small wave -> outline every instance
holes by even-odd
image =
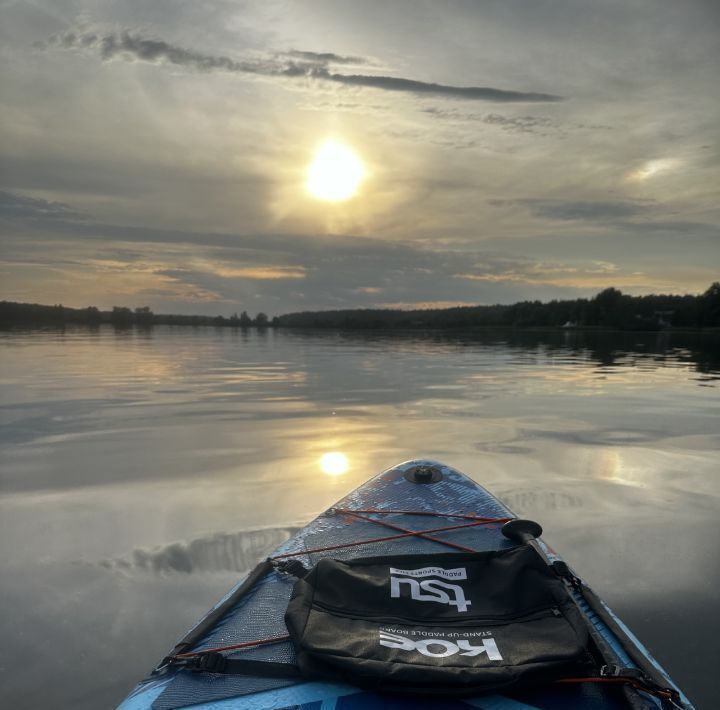
[[[258,560],[266,556],[279,545],[300,530],[299,526],[287,526],[244,531],[233,533],[217,533],[187,541],[177,541],[162,547],[150,548],[137,548],[124,557],[101,561],[102,566],[113,569],[147,571],[155,574],[213,572],[243,572],[253,567]]]

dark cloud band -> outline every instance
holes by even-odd
[[[0,190],[0,219],[61,220],[73,220],[84,219],[85,216],[63,203],[50,201],[12,193]]]
[[[641,217],[650,213],[651,207],[650,203],[624,200],[606,201],[562,200],[544,199],[519,199],[517,200],[494,200],[490,202],[495,206],[519,206],[529,209],[534,215],[549,219],[575,221],[611,221],[636,217]]]
[[[510,91],[487,87],[469,87],[453,86],[401,78],[384,76],[329,74],[327,79],[343,84],[375,88],[390,91],[397,91],[421,94],[441,95],[446,97],[501,102],[550,102],[562,100],[559,96],[541,93]]]
[[[218,70],[267,76],[312,78],[344,85],[371,88],[380,90],[463,99],[499,102],[549,102],[562,100],[559,96],[544,93],[511,91],[488,87],[456,86],[427,82],[398,77],[357,74],[344,74],[332,72],[328,67],[333,64],[365,63],[363,59],[328,53],[319,53],[294,50],[283,55],[276,55],[263,59],[237,60],[221,55],[208,55],[173,45],[162,40],[143,38],[128,32],[103,34],[87,33],[79,34],[71,32],[50,38],[48,44],[70,49],[96,49],[105,61],[120,57],[151,62],[166,62],[205,71]]]
[[[322,63],[327,64],[368,64],[367,60],[361,57],[341,55],[329,52],[324,52],[320,53],[316,52],[299,50],[291,50],[283,54],[287,56],[302,60]]]

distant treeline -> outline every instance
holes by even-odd
[[[56,305],[52,306],[1,301],[0,306],[0,324],[5,325],[61,324],[78,323],[91,325],[112,324],[119,327],[165,325],[199,326],[204,325],[247,328],[252,327],[263,328],[269,326],[269,317],[262,312],[251,318],[244,310],[239,317],[236,313],[228,318],[221,316],[172,315],[154,314],[149,307],[131,308],[117,306],[106,312],[93,307],[79,309]]]
[[[663,295],[629,296],[614,288],[607,288],[591,299],[555,300],[545,303],[538,301],[526,301],[509,305],[473,306],[423,310],[363,309],[292,313],[273,318],[273,325],[292,328],[370,329],[415,329],[419,328],[446,329],[481,327],[556,327],[579,328],[595,327],[625,330],[660,330],[671,327],[694,328],[720,327],[720,282],[715,282],[703,295]]]
[[[623,330],[660,330],[668,328],[720,328],[720,282],[715,282],[701,295],[661,295],[629,296],[614,288],[605,289],[591,299],[555,300],[545,303],[538,301],[525,301],[510,305],[472,306],[438,309],[414,310],[384,309],[356,309],[291,313],[270,319],[262,312],[252,318],[244,311],[228,318],[219,316],[157,315],[148,307],[135,308],[117,307],[103,312],[94,306],[82,309],[0,301],[0,325],[20,325],[82,323],[93,325],[108,323],[119,327],[163,325],[206,325],[241,328],[270,326],[292,328],[363,329],[451,329],[481,327],[525,327],[607,328]]]

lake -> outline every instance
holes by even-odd
[[[475,334],[267,331],[170,327],[120,330],[104,327],[1,332],[0,540],[3,568],[0,584],[0,685],[5,707],[96,708],[117,704],[187,629],[254,563],[293,531],[374,474],[406,459],[427,457],[452,465],[488,487],[517,513],[541,522],[545,540],[559,550],[635,631],[699,707],[711,707],[715,699],[720,577],[720,334],[483,331]],[[349,465],[345,473],[325,473],[319,459],[329,452],[343,453]]]

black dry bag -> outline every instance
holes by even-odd
[[[298,668],[304,677],[334,679],[384,691],[472,694],[494,691],[535,682],[544,682],[582,671],[590,659],[587,651],[588,633],[585,623],[562,581],[530,547],[523,546],[506,550],[475,553],[420,554],[339,560],[324,558],[295,585],[285,618],[297,655]]]

